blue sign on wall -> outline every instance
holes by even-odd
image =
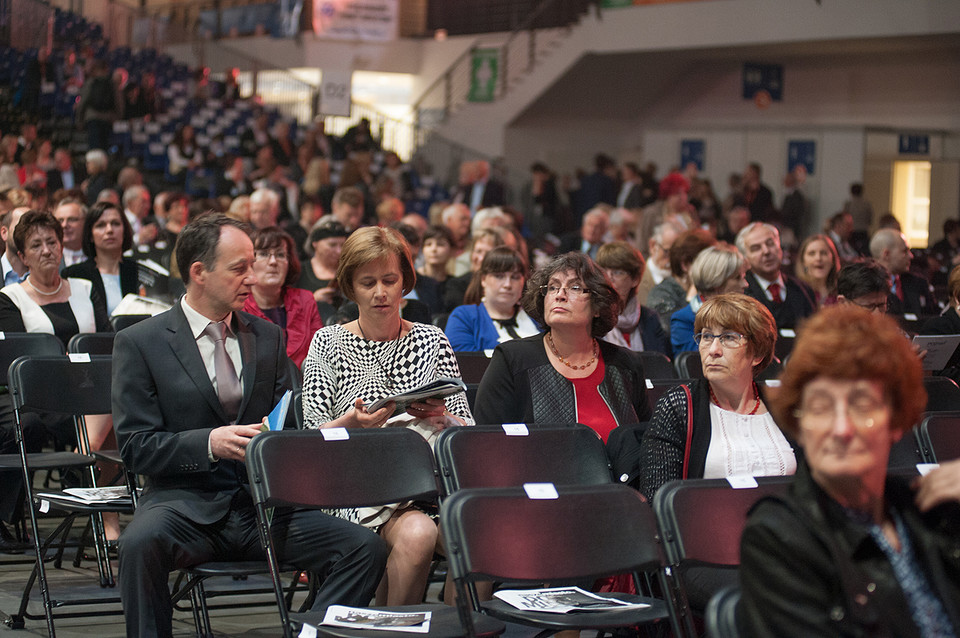
[[[782,101],[783,83],[783,65],[777,65],[745,63],[743,67],[743,100],[753,100],[759,91],[766,91],[774,102]]]
[[[927,155],[930,151],[930,139],[928,135],[899,134],[899,154],[912,154]]]
[[[792,140],[788,142],[788,154],[787,171],[790,172],[798,165],[803,165],[808,175],[815,175],[816,153],[816,142],[812,140]]]
[[[681,157],[680,162],[681,170],[693,161],[699,171],[704,171],[705,151],[705,144],[704,140],[681,140]]]

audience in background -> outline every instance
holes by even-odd
[[[800,245],[798,253],[795,271],[797,278],[806,284],[813,290],[818,307],[824,307],[836,303],[837,293],[837,278],[841,265],[841,259],[831,238],[822,234],[817,234],[806,238]]]
[[[816,308],[815,294],[807,285],[782,272],[783,253],[779,240],[779,231],[772,225],[754,221],[737,235],[736,245],[749,264],[746,293],[759,301],[771,311],[779,330],[795,328],[801,320],[813,314]]]
[[[928,315],[939,314],[939,307],[934,298],[932,288],[927,280],[920,276],[910,272],[912,255],[904,235],[895,229],[882,228],[873,235],[870,241],[870,252],[874,259],[888,270],[891,276],[890,283],[890,313],[899,315],[910,313],[916,315]]]
[[[615,326],[602,338],[607,341],[634,351],[658,351],[670,356],[671,352],[667,336],[655,311],[639,303],[636,292],[642,277],[645,264],[642,256],[637,249],[627,242],[619,241],[606,244],[600,248],[596,261],[620,297],[622,308]]]
[[[707,231],[700,229],[694,229],[680,234],[669,248],[668,254],[670,275],[662,279],[649,293],[646,304],[656,311],[666,334],[670,334],[671,316],[690,302],[697,292],[689,276],[690,267],[699,253],[706,248],[716,244],[715,238]]]

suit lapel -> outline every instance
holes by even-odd
[[[168,337],[171,348],[183,368],[186,375],[191,378],[201,395],[221,418],[225,424],[228,420],[218,396],[206,372],[206,367],[179,302],[173,309],[174,315],[169,330]]]

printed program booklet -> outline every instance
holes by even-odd
[[[442,399],[460,392],[466,392],[466,386],[461,379],[442,377],[434,381],[404,393],[385,397],[369,405],[367,411],[372,413],[382,408],[391,401],[396,401],[396,406],[393,415],[404,413],[411,404],[429,398],[435,398]]]
[[[82,488],[65,488],[63,492],[53,493],[46,493],[40,492],[35,495],[39,498],[49,498],[70,501],[83,504],[102,504],[118,502],[131,498],[128,486],[112,486],[110,487]]]
[[[503,590],[493,593],[495,597],[520,610],[537,612],[560,613],[604,611],[646,608],[650,605],[643,603],[630,603],[612,598],[602,597],[577,587],[560,587],[554,588],[523,590]]]
[[[343,627],[349,627],[355,629],[389,631],[397,631],[415,633],[429,633],[432,612],[391,612],[362,608],[355,608],[336,605],[328,607],[321,625]]]

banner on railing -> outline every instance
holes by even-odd
[[[470,90],[467,101],[474,102],[492,102],[495,98],[499,69],[499,49],[477,49],[472,52]]]
[[[398,28],[398,0],[316,0],[314,4],[313,29],[318,36],[334,39],[346,39],[370,41],[387,41],[396,39]]]

